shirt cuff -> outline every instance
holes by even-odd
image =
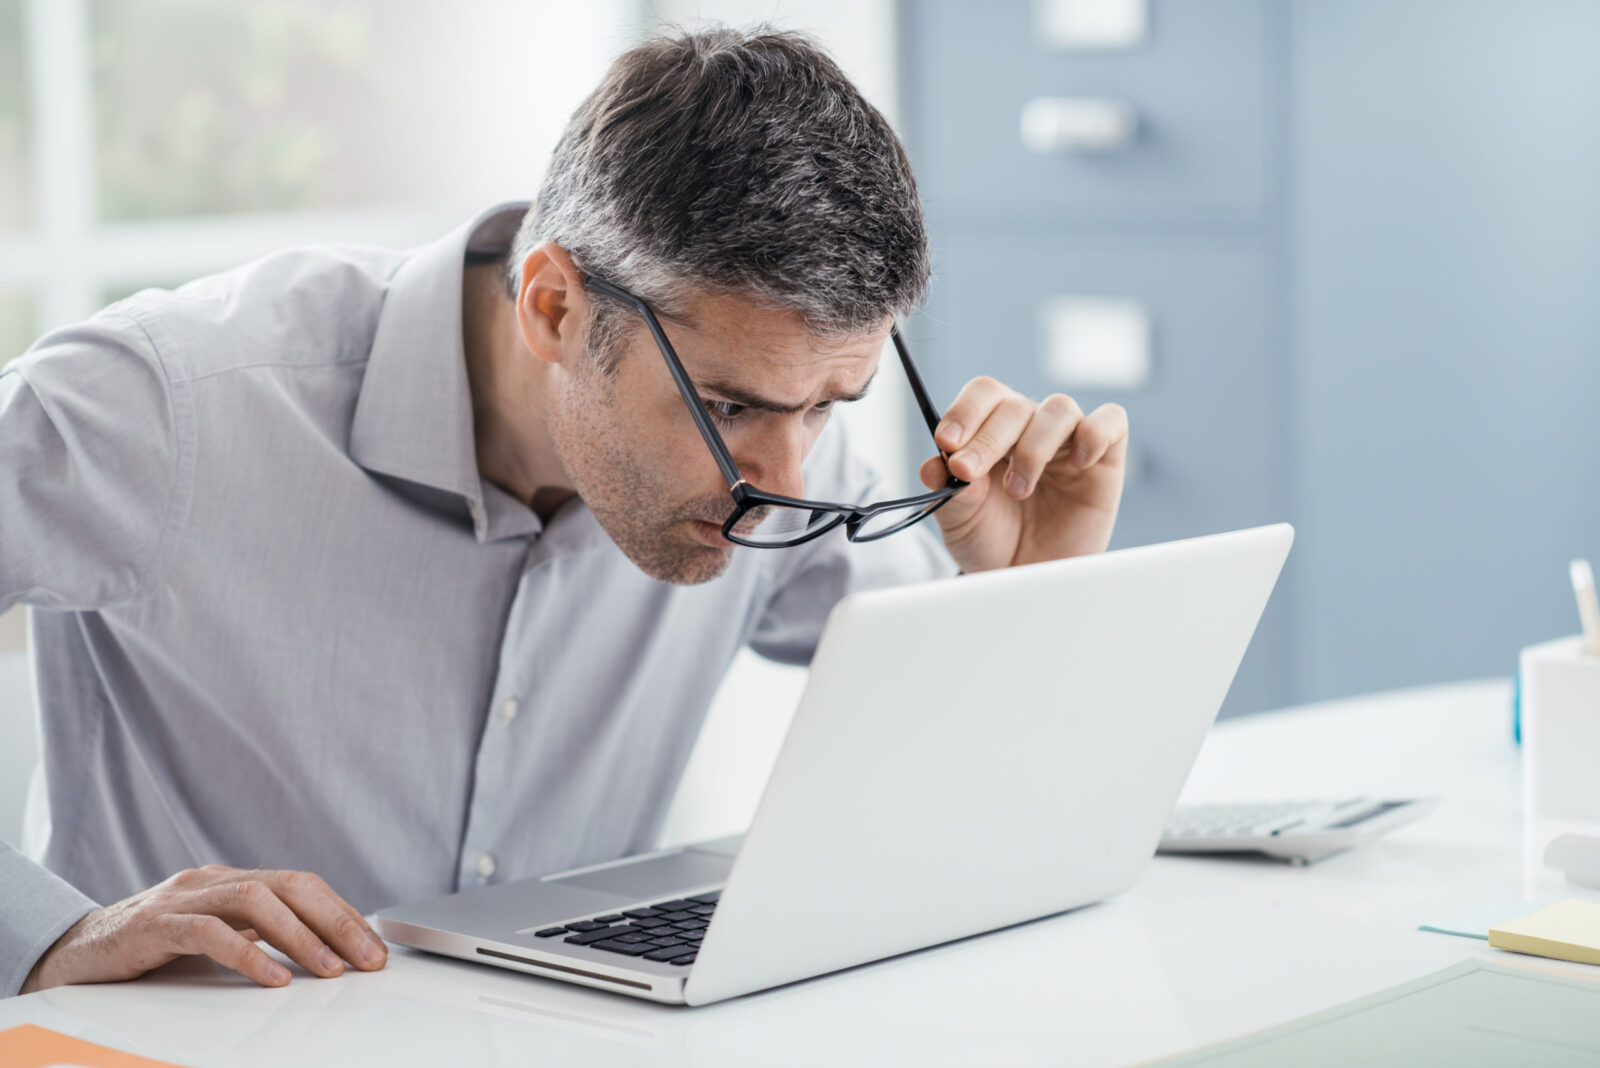
[[[67,930],[99,905],[67,882],[31,860],[7,844],[0,842],[0,925],[0,998],[16,996],[36,963]]]

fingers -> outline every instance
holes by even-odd
[[[39,958],[23,983],[29,992],[69,983],[117,981],[136,977],[183,954],[203,955],[267,987],[289,983],[291,973],[256,944],[257,936],[317,976],[336,976],[345,969],[340,956],[365,970],[383,967],[387,950],[357,911],[313,874],[288,871],[244,871],[217,865],[178,872],[160,884],[107,907],[93,910],[66,932]]]
[[[246,940],[219,916],[195,914],[169,914],[155,919],[156,935],[167,943],[165,948],[172,954],[203,955],[261,985],[269,987],[282,987],[290,981],[290,973],[255,944]]]
[[[1126,448],[1129,427],[1126,411],[1118,404],[1104,404],[1079,423],[1073,435],[1070,462],[1080,468],[1087,468]]]
[[[1120,463],[1126,452],[1129,420],[1121,405],[1105,404],[1086,417],[1072,398],[1057,394],[1049,397],[1042,403],[1012,453],[1011,464],[1003,485],[1011,496],[1021,498],[1033,493],[1039,480],[1052,463],[1063,462],[1077,470],[1087,469],[1108,459]]]
[[[1023,498],[1031,494],[1044,471],[1082,424],[1084,415],[1075,400],[1060,394],[1053,394],[1040,403],[1012,451],[1009,467],[1003,482],[1004,490],[1014,498]]]
[[[264,883],[253,877],[216,886],[195,893],[188,903],[191,910],[215,916],[229,922],[230,931],[243,940],[243,935],[233,929],[233,924],[248,924],[264,940],[313,974],[330,977],[343,973],[343,963],[335,952],[324,943],[278,895]]]
[[[1073,398],[1056,393],[1036,404],[991,378],[979,377],[968,383],[935,430],[936,442],[950,454],[949,472],[970,483],[992,473],[1001,460],[1010,458],[1000,483],[1011,498],[1029,497],[1048,468],[1059,463],[1081,471],[1109,459],[1116,461],[1125,454],[1129,423],[1124,409],[1118,404],[1103,404],[1087,417]],[[932,489],[943,484],[940,474],[925,464],[921,480]]]
[[[968,383],[941,421],[935,433],[936,442],[950,454],[950,473],[971,483],[982,477],[1009,452],[1032,417],[1034,406],[1030,401],[991,378],[979,377]]]
[[[386,946],[355,908],[347,903],[314,873],[294,871],[264,871],[255,873],[296,915],[308,927],[348,962],[365,970],[375,970],[384,966],[387,954]]]

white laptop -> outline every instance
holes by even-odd
[[[1279,525],[854,595],[839,603],[826,625],[799,708],[747,834],[382,910],[377,929],[395,943],[661,1002],[698,1006],[1085,906],[1128,889],[1149,862],[1203,738],[1215,717],[1289,551],[1293,529]]]

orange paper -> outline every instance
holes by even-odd
[[[63,1064],[93,1068],[178,1068],[169,1062],[158,1061],[120,1051],[33,1025],[23,1025],[0,1032],[0,1063],[9,1068],[43,1068],[47,1066]]]

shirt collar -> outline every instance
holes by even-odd
[[[528,506],[482,482],[477,466],[471,393],[463,343],[461,308],[465,257],[503,253],[510,245],[529,204],[514,201],[490,209],[404,260],[389,281],[353,418],[349,451],[353,459],[365,469],[452,493],[463,498],[479,542],[540,532],[543,525]]]

